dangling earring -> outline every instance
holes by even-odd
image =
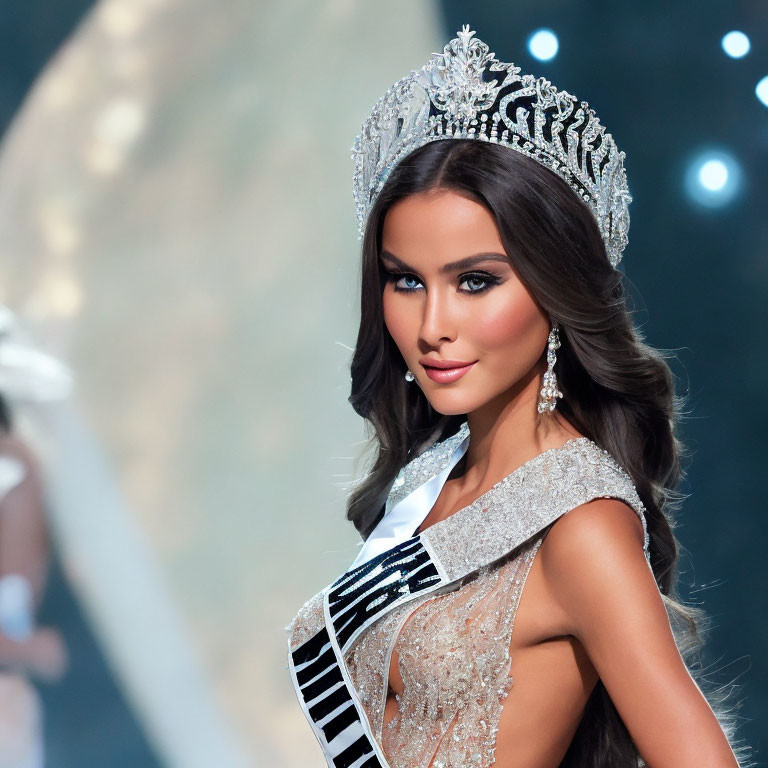
[[[404,377],[406,381],[411,382],[415,379],[415,377],[413,373],[409,370],[407,370]]]
[[[558,389],[556,376],[553,369],[556,361],[556,350],[561,346],[559,338],[557,322],[553,322],[552,328],[549,334],[548,340],[547,357],[548,367],[543,377],[543,385],[540,391],[541,398],[538,403],[538,412],[542,413],[546,410],[553,411],[557,404],[557,397],[563,397],[563,393]]]

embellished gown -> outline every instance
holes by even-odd
[[[513,687],[509,649],[518,606],[533,559],[552,523],[571,509],[599,497],[620,498],[638,513],[645,533],[644,550],[650,568],[644,507],[626,471],[606,452],[585,436],[535,456],[464,508],[414,535],[435,501],[450,472],[466,450],[469,435],[466,421],[455,435],[433,445],[401,470],[391,489],[383,518],[345,574],[304,604],[289,626],[289,668],[300,703],[331,767],[458,768],[493,766],[498,725],[504,701]],[[396,652],[403,687],[393,719],[384,724],[392,652]]]

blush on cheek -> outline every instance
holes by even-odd
[[[504,302],[498,306],[495,310],[487,312],[476,318],[473,334],[478,345],[488,349],[496,349],[511,346],[519,348],[526,345],[526,341],[537,343],[540,333],[547,328],[546,320],[533,302],[520,303]]]

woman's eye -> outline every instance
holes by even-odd
[[[474,273],[464,275],[460,277],[460,285],[467,284],[470,289],[461,291],[467,293],[476,294],[483,293],[501,282],[500,278],[490,273]]]
[[[395,289],[407,292],[412,292],[416,290],[412,283],[418,284],[418,279],[412,275],[404,274],[406,275],[394,275],[395,283]],[[400,285],[400,283],[404,283],[404,285]]]
[[[409,273],[397,272],[387,270],[385,271],[386,281],[394,284],[394,290],[398,292],[413,292],[417,290],[417,288],[413,286],[413,283],[419,284],[419,279],[414,275]]]
[[[488,289],[492,283],[489,277],[481,275],[470,275],[472,276],[467,276],[463,279],[462,284],[465,283],[470,287],[469,293],[477,293],[482,292]],[[477,287],[479,283],[481,285]]]

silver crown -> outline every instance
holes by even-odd
[[[520,67],[499,61],[465,24],[457,36],[423,66],[397,81],[377,102],[351,147],[355,168],[352,182],[361,239],[369,213],[391,170],[410,152],[431,141],[452,138],[477,139],[503,145],[527,155],[554,171],[586,202],[596,218],[611,264],[616,268],[628,240],[630,196],[623,161],[625,157],[587,103],[562,90],[557,90],[546,78],[520,73]]]

